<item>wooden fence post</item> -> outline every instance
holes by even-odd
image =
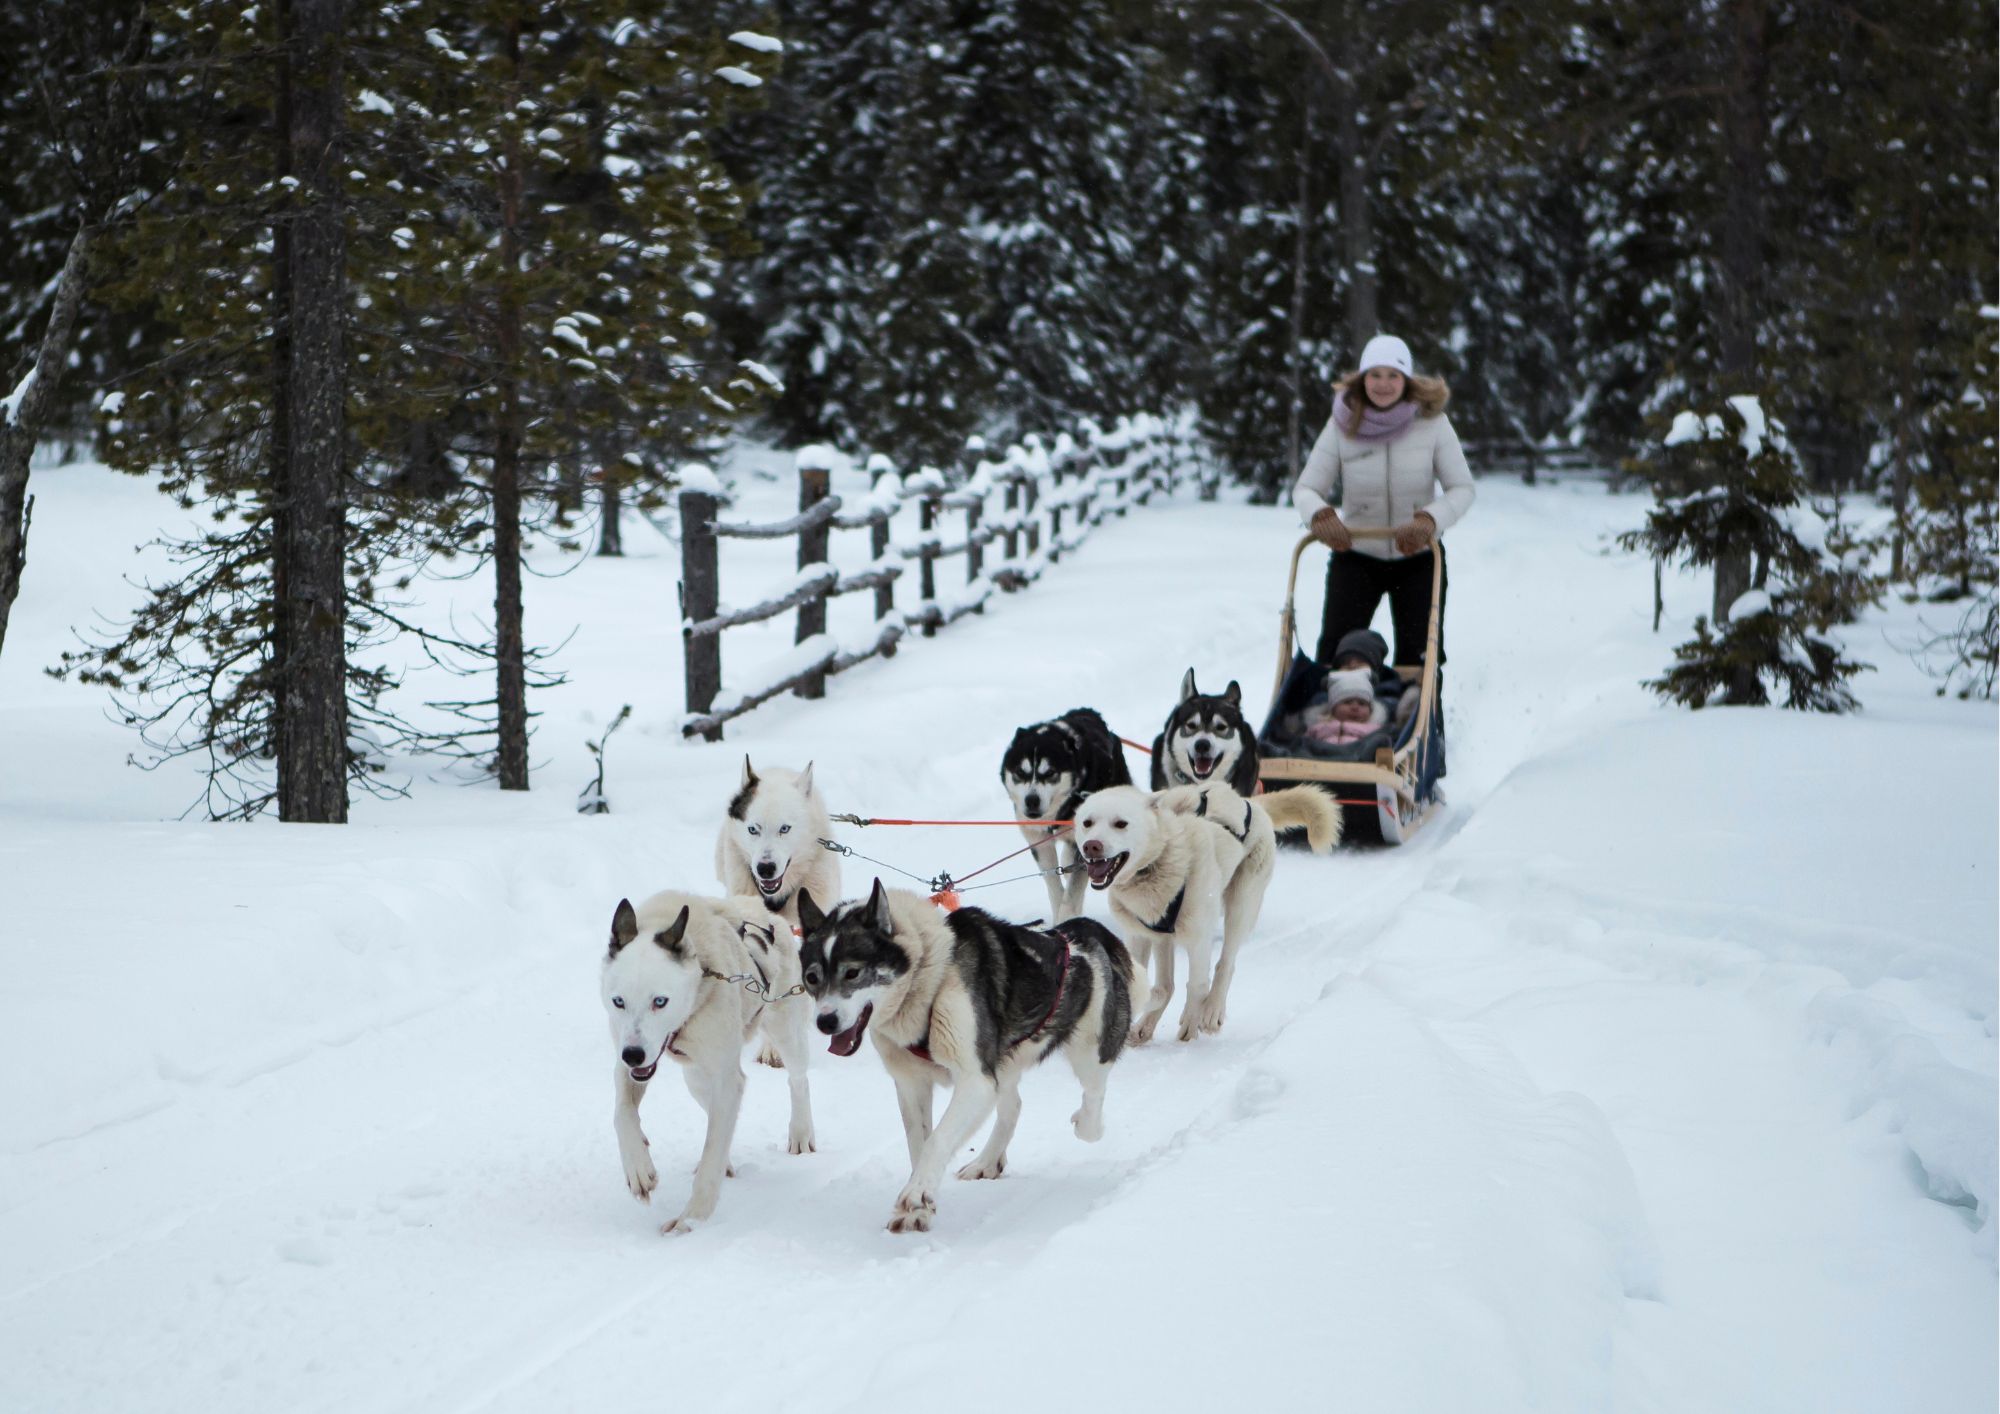
[[[918,498],[919,530],[923,537],[919,549],[920,573],[920,594],[922,601],[929,606],[928,615],[922,629],[925,637],[935,637],[939,609],[936,600],[935,567],[936,557],[934,539],[929,533],[936,529],[940,502],[937,491],[927,490]]]
[[[683,571],[681,589],[684,638],[686,706],[690,715],[709,712],[721,688],[720,633],[696,637],[687,632],[687,626],[711,619],[718,613],[719,598],[717,542],[714,530],[719,500],[709,492],[682,489],[680,496]],[[723,733],[719,724],[701,733],[708,741],[719,741]]]
[[[1061,540],[1063,515],[1065,508],[1060,499],[1065,469],[1064,462],[1054,460],[1051,464],[1051,487],[1055,499],[1050,508],[1050,539],[1048,558],[1051,563],[1059,562],[1062,552]]]
[[[831,525],[828,520],[800,531],[797,565],[800,570],[826,562]],[[828,496],[830,475],[824,467],[799,467],[799,509],[802,515]],[[822,595],[801,604],[797,610],[796,644],[825,632],[827,623],[827,596]],[[823,699],[826,688],[826,674],[821,670],[803,681],[794,691],[802,699]]]
[[[1027,542],[1027,554],[1032,557],[1039,553],[1041,545],[1041,529],[1037,511],[1039,499],[1039,481],[1030,474],[1025,474],[1021,483],[1022,491],[1022,510],[1025,521],[1025,531]]]
[[[878,571],[887,567],[890,536],[890,512],[878,509],[870,523],[871,566]],[[878,624],[894,613],[894,580],[890,579],[877,585],[874,590],[874,612]],[[896,645],[891,643],[882,649],[882,657],[894,657]]]

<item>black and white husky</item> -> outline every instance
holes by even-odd
[[[1051,720],[1018,729],[1002,760],[1001,777],[1019,821],[1068,820],[1079,801],[1098,790],[1132,782],[1120,744],[1097,711],[1080,707]],[[1085,886],[1080,857],[1073,842],[1065,838],[1066,852],[1057,849],[1063,826],[1023,824],[1023,834],[1034,847],[1032,856],[1041,870],[1049,896],[1052,922],[1061,922],[1081,913]],[[1056,873],[1059,853],[1066,853],[1067,876]]]
[[[1241,687],[1233,679],[1221,695],[1201,694],[1192,667],[1183,678],[1181,696],[1154,744],[1150,783],[1155,792],[1179,786],[1223,783],[1240,795],[1248,797],[1257,790],[1259,758],[1255,732],[1241,711]]]
[[[1109,1068],[1121,1052],[1130,1025],[1132,989],[1139,974],[1118,937],[1093,920],[1076,918],[1044,932],[1006,922],[974,907],[943,914],[923,895],[884,888],[878,878],[868,899],[821,912],[807,892],[800,895],[802,979],[817,1005],[817,1025],[835,1056],[851,1056],[870,1034],[895,1084],[913,1170],[887,1224],[892,1233],[930,1229],[945,1166],[973,1137],[997,1105],[998,1117],[982,1153],[957,1173],[961,1179],[998,1178],[1020,1114],[1019,1081],[1023,1073],[1060,1048],[1083,1088],[1083,1103],[1071,1118],[1077,1137],[1093,1143],[1103,1135],[1103,1098]],[[953,1087],[946,1110],[933,1129],[932,1092],[939,1082]]]

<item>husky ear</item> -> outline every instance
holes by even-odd
[[[615,910],[612,922],[609,952],[614,956],[637,936],[636,914],[629,900],[621,899]]]
[[[1187,671],[1182,682],[1180,700],[1184,702],[1197,694],[1196,682],[1194,669],[1190,667]]]
[[[672,924],[654,935],[653,941],[672,954],[681,952],[682,941],[690,918],[690,908],[685,904]]]
[[[752,766],[750,758],[747,753],[744,759],[743,773],[740,785],[744,788],[754,786],[757,782],[758,778]]]
[[[801,887],[796,894],[800,927],[803,933],[811,933],[822,927],[826,920],[826,916],[813,899],[808,888]]]
[[[879,877],[874,880],[867,907],[868,911],[866,921],[873,930],[885,938],[894,937],[894,925],[885,889]]]
[[[1224,692],[1223,697],[1233,707],[1240,707],[1241,699],[1241,688],[1237,681],[1231,680]]]
[[[770,947],[775,941],[775,928],[746,921],[739,926],[739,937],[746,941],[754,941],[760,949]]]
[[[798,788],[802,794],[810,795],[812,791],[813,762],[809,761],[798,777]]]

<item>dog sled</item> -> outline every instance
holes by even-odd
[[[1324,759],[1306,753],[1299,742],[1281,733],[1285,717],[1301,712],[1323,678],[1325,669],[1296,647],[1295,593],[1301,557],[1316,541],[1309,535],[1302,537],[1293,551],[1281,620],[1277,671],[1271,706],[1259,738],[1259,779],[1266,791],[1306,783],[1328,790],[1342,804],[1344,840],[1401,844],[1426,824],[1438,804],[1436,785],[1444,749],[1442,716],[1436,705],[1443,556],[1434,556],[1432,600],[1422,667],[1398,666],[1396,670],[1420,695],[1417,708],[1388,745],[1378,746],[1371,760]],[[1388,538],[1391,532],[1356,528],[1350,532],[1357,538]]]

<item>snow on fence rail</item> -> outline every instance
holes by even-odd
[[[826,678],[873,657],[891,657],[912,627],[927,637],[970,613],[981,613],[993,592],[1022,590],[1065,553],[1079,547],[1094,526],[1178,484],[1184,444],[1176,426],[1142,414],[1105,429],[1086,422],[1078,437],[1060,433],[1049,446],[1032,434],[991,460],[983,438],[967,442],[963,483],[954,488],[936,467],[901,476],[883,456],[868,459],[872,490],[852,511],[830,489],[838,454],[819,447],[798,452],[799,514],[782,521],[752,525],[722,520],[725,492],[711,473],[690,468],[680,490],[686,705],[682,734],[720,741],[724,723],[788,691],[807,699],[824,697]],[[729,608],[720,599],[718,543],[723,538],[771,539],[798,538],[797,576],[753,604]],[[722,631],[797,610],[795,648],[753,675],[758,686],[725,694],[721,688]],[[844,648],[826,629],[829,599],[858,592],[873,592],[873,635]],[[828,560],[833,530],[869,532],[870,568],[845,575]],[[897,611],[894,588],[912,561],[918,569],[918,600],[909,611]],[[941,594],[937,581],[940,560],[965,557],[965,584]],[[914,536],[898,541],[891,526],[906,525],[914,507]],[[947,541],[945,519],[962,514],[962,531]]]

